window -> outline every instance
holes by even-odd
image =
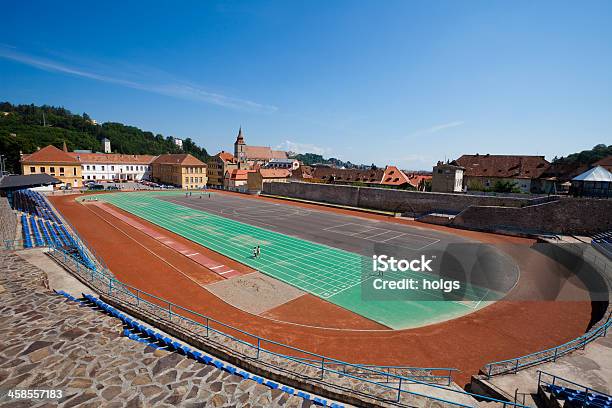
[[[94,180],[96,179],[96,175],[94,175],[92,176]]]
[[[76,176],[77,174],[77,169],[75,166],[73,169],[73,175]]]
[[[45,173],[45,167],[40,167],[40,171],[41,173]]]
[[[187,177],[185,177],[185,183],[188,183],[189,182],[189,178]]]
[[[90,165],[87,165],[86,168],[86,170],[90,170]]]
[[[90,180],[90,176],[88,175],[87,174],[87,179]]]
[[[65,171],[64,167],[61,167],[59,168],[60,176],[63,176]]]
[[[111,171],[114,171],[114,166],[111,166]]]
[[[35,167],[30,167],[30,173],[35,173],[36,171],[35,172]]]
[[[55,173],[55,167],[50,167],[50,173]]]
[[[101,167],[102,172],[103,171],[105,170],[105,166],[103,164]]]

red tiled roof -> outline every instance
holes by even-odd
[[[292,171],[291,176],[292,178],[297,179],[312,179],[312,168],[313,167],[305,165],[307,166],[301,166],[296,169]]]
[[[24,156],[21,161],[23,163],[57,163],[76,164],[80,164],[76,159],[69,154],[63,151],[52,145],[49,145],[29,155]]]
[[[262,146],[252,146],[246,145],[244,151],[245,149],[245,154],[247,159],[253,159],[268,160],[272,159],[272,151],[270,147]]]
[[[225,162],[232,162],[232,163],[236,161],[235,156],[234,158],[233,154],[223,151],[222,151],[216,155],[218,157]]]
[[[612,155],[605,157],[600,160],[596,162],[591,166],[595,167],[600,166],[612,172]]]
[[[229,179],[232,180],[242,181],[246,181],[248,177],[248,173],[252,173],[256,171],[252,170],[234,169],[225,173],[227,174],[225,175],[229,175]]]
[[[286,169],[268,169],[263,168],[259,169],[259,171],[263,179],[264,178],[286,178],[290,176],[290,171]]]
[[[148,155],[138,155],[116,154],[94,153],[81,153],[69,152],[68,154],[76,160],[82,163],[129,164],[149,164],[154,160],[156,156]]]
[[[206,166],[206,164],[201,161],[190,154],[162,154],[153,160],[152,163],[159,164],[178,164],[185,165]]]
[[[401,170],[394,166],[386,166],[380,184],[386,185],[399,186],[410,182],[408,176],[405,175]]]
[[[408,183],[412,185],[414,187],[418,189],[422,182],[424,181],[431,180],[432,176],[430,175],[416,174],[412,174],[408,175]]]
[[[383,179],[384,170],[382,169],[367,170],[357,169],[341,169],[329,167],[316,167],[312,173],[312,178],[328,181],[330,180],[338,182],[358,182],[380,184]]]
[[[548,168],[549,162],[545,160],[544,156],[495,155],[480,155],[464,155],[455,161],[460,165],[466,168],[465,175],[475,177],[486,177],[517,178],[532,179],[539,178],[544,171]]]
[[[272,155],[272,159],[287,159],[288,157],[288,156],[287,152],[283,151],[279,151],[273,150],[271,151]]]

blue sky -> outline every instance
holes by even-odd
[[[247,143],[318,153],[360,163],[395,164],[408,169],[429,169],[438,160],[470,153],[564,155],[612,140],[612,1],[567,2],[563,1],[334,1],[154,2],[62,2],[62,6],[41,2],[11,2],[4,5],[0,20],[0,101],[60,105],[79,113],[86,112],[99,121],[117,121],[167,135],[192,138],[213,154],[222,149],[230,150],[239,126],[243,126]]]

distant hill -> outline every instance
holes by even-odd
[[[8,172],[20,173],[19,152],[26,154],[33,153],[37,148],[52,144],[61,149],[65,141],[69,151],[78,149],[102,151],[102,138],[110,139],[113,152],[127,154],[144,154],[157,155],[165,153],[189,153],[205,162],[210,157],[205,149],[198,146],[189,138],[183,139],[183,150],[179,149],[175,144],[172,137],[141,130],[139,128],[118,123],[108,122],[97,125],[85,112],[81,115],[75,114],[62,107],[26,105],[14,105],[3,101],[0,105],[0,154],[7,156],[6,165]]]
[[[580,152],[571,154],[566,157],[554,157],[552,163],[557,164],[591,165],[595,162],[612,155],[612,145],[607,146],[604,144],[598,144],[589,150],[585,150]]]
[[[325,159],[322,155],[313,153],[306,153],[300,154],[289,152],[289,157],[293,158],[301,162],[305,165],[326,164],[337,167],[354,168],[368,169],[377,166],[372,165],[354,164],[349,161],[344,161],[334,158]]]

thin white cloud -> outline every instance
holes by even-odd
[[[462,125],[466,122],[462,121],[455,121],[447,123],[436,125],[429,128],[425,130],[425,133],[435,133],[440,131],[446,129],[457,127]]]
[[[322,155],[331,153],[332,149],[328,148],[317,146],[313,144],[294,142],[287,140],[275,147],[280,150],[284,150],[293,152],[298,153],[313,153]]]
[[[0,57],[50,72],[57,72],[90,79],[172,97],[197,101],[232,109],[268,113],[272,113],[279,109],[275,106],[262,104],[248,100],[225,95],[208,91],[195,84],[174,79],[165,79],[153,81],[139,80],[132,80],[102,73],[38,56],[19,52],[13,47],[2,45],[0,49]]]

